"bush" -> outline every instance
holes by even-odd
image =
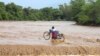
[[[78,23],[84,25],[85,25],[89,24],[90,20],[90,18],[86,15],[80,15],[78,19]]]
[[[96,20],[96,24],[100,25],[100,15]]]

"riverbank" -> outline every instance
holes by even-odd
[[[67,47],[61,46],[63,47],[59,46],[60,47],[56,46],[49,46],[35,45],[31,46],[33,45],[0,45],[0,55],[100,55],[100,47],[96,47],[84,46],[78,46],[74,47],[68,46]]]

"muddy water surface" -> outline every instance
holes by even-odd
[[[38,21],[32,22],[34,21],[1,21],[0,24],[0,45],[20,45],[18,44],[25,45],[45,45],[49,46],[47,45],[51,46],[52,42],[51,44],[50,40],[44,40],[43,37],[43,32],[47,31],[53,26],[55,26],[55,28],[65,35],[66,40],[65,41],[64,43],[58,44],[58,46],[78,46],[82,45],[87,46],[100,46],[100,42],[96,40],[99,39],[100,39],[100,27],[85,26],[75,25],[75,22],[67,21]]]

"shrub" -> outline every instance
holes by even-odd
[[[85,25],[89,24],[90,20],[90,18],[86,15],[80,15],[78,19],[78,23],[84,25]]]
[[[96,19],[96,23],[100,25],[100,16]]]

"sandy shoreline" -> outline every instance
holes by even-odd
[[[56,46],[49,46],[35,45],[31,46],[33,45],[0,45],[0,55],[82,55],[80,54],[89,55],[100,55],[100,47],[95,47],[83,46],[71,47],[67,47],[61,46],[63,47],[59,46],[60,47]]]

